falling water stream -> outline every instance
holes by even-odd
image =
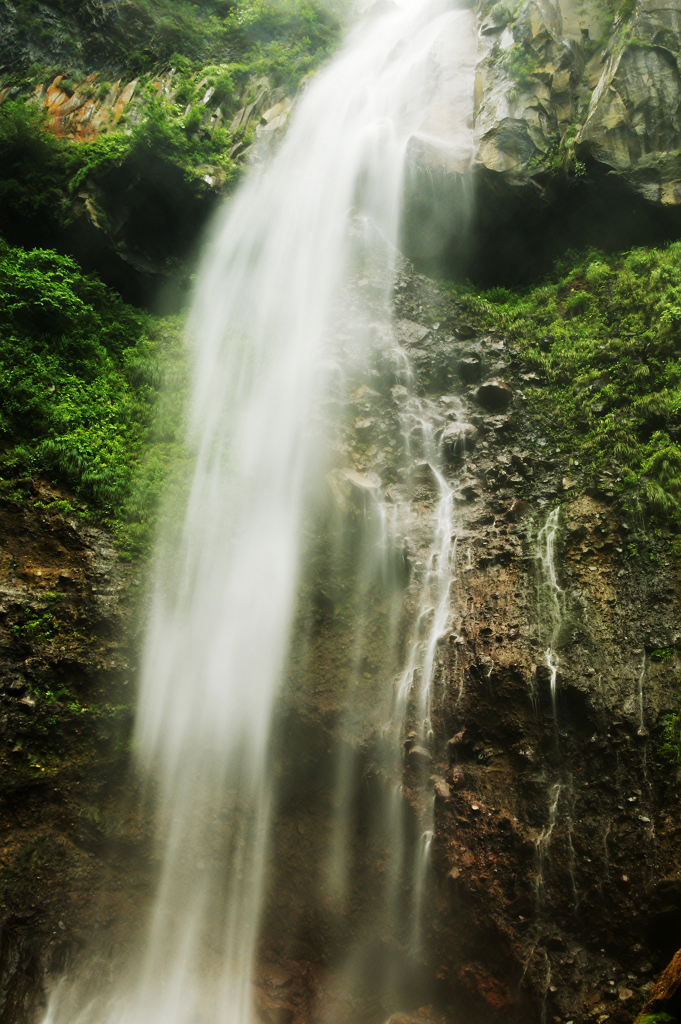
[[[358,27],[336,59],[306,89],[278,155],[262,172],[252,174],[219,219],[201,270],[188,329],[195,366],[189,428],[195,463],[182,526],[162,544],[146,648],[135,736],[136,756],[157,797],[161,875],[142,953],[112,990],[63,984],[54,995],[47,1014],[50,1024],[243,1024],[252,1020],[252,978],[264,888],[273,803],[271,745],[274,708],[284,673],[300,577],[303,526],[308,506],[324,487],[326,434],[318,412],[343,355],[334,339],[342,288],[351,288],[354,270],[368,249],[384,263],[383,327],[389,331],[388,299],[395,256],[407,143],[423,129],[432,145],[434,128],[425,115],[439,82],[433,76],[433,51],[449,49],[448,148],[465,171],[472,157],[470,130],[456,106],[457,95],[472,97],[472,14],[437,0],[409,0]],[[384,900],[396,911],[404,897],[405,864],[409,867],[411,945],[418,946],[421,903],[431,829],[426,811],[415,852],[401,843],[403,730],[413,727],[412,750],[429,747],[438,640],[450,625],[450,587],[455,572],[456,544],[451,485],[446,481],[433,425],[438,417],[406,388],[405,419],[422,421],[423,451],[435,484],[431,539],[414,603],[413,627],[402,668],[385,681],[392,708],[384,723],[394,770],[380,816],[394,858]],[[379,488],[374,504],[387,538],[410,512],[408,506],[387,511]],[[335,835],[343,859],[345,820],[342,806]],[[409,377],[408,359],[394,344],[406,383]]]
[[[539,568],[538,598],[540,626],[540,644],[546,644],[544,656],[549,675],[550,696],[553,722],[555,767],[556,776],[548,792],[548,820],[536,841],[536,868],[535,889],[539,909],[544,904],[547,873],[551,858],[551,840],[561,812],[564,835],[566,871],[569,876],[573,907],[577,910],[580,903],[575,880],[575,851],[573,842],[574,820],[574,788],[572,776],[567,769],[561,747],[557,693],[559,658],[556,648],[560,641],[560,632],[565,623],[567,604],[565,590],[559,585],[556,558],[556,544],[561,524],[561,508],[559,506],[550,512],[536,537],[535,555]]]
[[[556,689],[559,660],[555,648],[558,634],[565,612],[565,595],[558,582],[555,555],[555,545],[560,523],[560,506],[558,506],[548,516],[537,537],[537,558],[541,567],[540,595],[541,617],[547,643],[545,654],[546,663],[550,674],[550,690],[554,716],[556,718]]]

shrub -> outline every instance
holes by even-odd
[[[202,114],[201,109],[197,106],[193,106],[185,118],[184,122],[185,130],[190,135],[198,131],[202,124]]]
[[[41,472],[66,482],[113,526],[127,551],[139,550],[148,542],[156,513],[156,506],[175,454],[181,450],[180,431],[184,378],[178,322],[161,322],[127,305],[96,278],[83,276],[71,259],[43,250],[25,251],[0,244],[0,468],[5,479]],[[160,404],[163,408],[162,433],[158,434],[155,412]]]

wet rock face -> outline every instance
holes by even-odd
[[[59,507],[74,498],[43,482],[23,481],[23,495],[0,499],[0,783],[2,892],[0,910],[0,1021],[4,1024],[30,1024],[44,1017],[46,985],[61,976],[85,944],[94,945],[105,959],[137,920],[149,889],[148,828],[136,808],[137,783],[129,770],[128,744],[131,725],[137,630],[130,612],[136,587],[134,574],[121,568],[107,533],[64,514]]]
[[[681,227],[681,149],[679,48],[681,41],[681,9],[675,0],[663,7],[641,0],[630,13],[593,4],[580,7],[566,0],[526,0],[516,16],[509,5],[478,4],[478,44],[473,91],[475,159],[469,172],[445,167],[433,141],[428,150],[412,148],[404,232],[405,252],[425,268],[446,266],[488,284],[513,283],[541,274],[549,262],[569,248],[589,245],[617,249],[678,237]],[[440,225],[428,252],[424,252],[418,226],[432,219]],[[476,203],[464,214],[456,198],[464,191]]]
[[[645,999],[653,978],[681,942],[677,913],[676,767],[658,755],[666,716],[676,707],[678,573],[666,556],[640,557],[645,541],[602,490],[579,494],[564,474],[566,456],[550,447],[527,416],[513,352],[494,336],[477,342],[486,377],[501,376],[514,393],[503,416],[489,409],[478,427],[482,439],[459,471],[471,479],[471,494],[459,543],[467,555],[453,588],[454,628],[442,649],[440,732],[431,770],[445,782],[435,805],[433,944],[439,977],[476,994],[492,1016],[547,1014],[548,1019],[629,1021]],[[564,495],[555,558],[566,607],[553,641],[558,659],[555,699],[551,695],[541,566],[536,557],[536,536],[557,496]],[[464,383],[464,402],[480,404],[473,385]]]
[[[474,429],[475,444],[463,445],[444,470],[456,494],[458,550],[450,626],[437,650],[432,743],[425,743],[413,732],[402,737],[405,803],[416,816],[422,803],[433,801],[435,823],[425,918],[429,941],[421,989],[405,992],[404,1017],[410,1020],[534,1021],[628,1024],[647,1000],[655,979],[680,943],[677,765],[663,754],[668,718],[678,714],[678,571],[665,548],[651,548],[637,526],[619,513],[613,493],[581,487],[567,476],[567,457],[542,435],[529,416],[522,367],[501,335],[477,336],[438,286],[404,270],[395,287],[397,328],[408,345],[420,388],[443,412],[442,446],[454,421]],[[381,743],[372,680],[389,671],[381,631],[368,622],[369,643],[349,706],[346,679],[351,648],[334,571],[325,572],[324,589],[333,599],[315,616],[307,662],[288,695],[285,750],[276,758],[283,789],[263,941],[264,953],[306,980],[306,993],[287,1003],[294,1020],[306,1020],[311,1006],[334,1003],[325,979],[350,936],[373,923],[371,873],[383,854],[368,838],[380,813]],[[338,446],[339,463],[372,484],[360,504],[343,499],[357,531],[369,518],[378,487],[389,497],[408,494],[426,516],[437,498],[434,483],[420,468],[418,453],[389,456],[395,405],[406,400],[398,386],[380,387],[377,367],[355,393],[357,413]],[[347,742],[349,707],[363,739],[352,755],[358,813],[351,910],[339,921],[326,899],[322,877],[299,876],[295,851],[303,848],[307,862],[320,865],[332,823],[334,743]],[[538,534],[558,500],[561,508],[555,540],[555,567],[563,598],[560,622],[548,622],[545,572],[538,557]],[[404,538],[406,603],[423,557],[417,516],[414,535]],[[484,408],[477,392],[484,383],[502,384],[505,408]],[[368,995],[362,1005],[348,1003],[347,1010],[357,1020],[379,1020],[381,1012]],[[547,647],[554,649],[555,688]],[[430,781],[419,796],[418,773]],[[466,359],[478,368],[472,381]]]

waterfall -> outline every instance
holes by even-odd
[[[560,525],[560,506],[557,506],[548,516],[537,537],[535,556],[540,566],[539,600],[541,623],[547,642],[545,657],[550,677],[550,691],[554,717],[556,719],[556,689],[559,660],[555,647],[559,632],[565,613],[565,595],[558,582],[555,555],[555,544]]]
[[[344,347],[338,325],[344,317],[341,301],[363,259],[379,260],[383,285],[372,314],[392,340],[388,299],[396,255],[405,155],[409,139],[419,132],[434,88],[431,52],[443,35],[464,51],[471,41],[471,14],[434,0],[397,7],[365,21],[351,36],[341,53],[305,90],[273,164],[251,175],[218,220],[201,269],[187,332],[195,363],[189,429],[196,457],[183,520],[162,546],[145,654],[135,737],[136,754],[156,799],[161,876],[143,949],[110,992],[64,984],[53,997],[47,1019],[55,1024],[245,1024],[252,1019],[252,978],[266,877],[273,800],[272,729],[296,612],[305,521],[325,487],[327,434],[320,408],[362,345],[367,330],[356,329]],[[411,394],[403,416],[424,421],[424,450],[438,491],[427,565],[423,571],[405,667],[385,681],[394,712],[385,721],[395,780],[379,817],[391,836],[399,832],[402,734],[415,698],[415,748],[429,743],[437,641],[449,624],[449,592],[456,556],[451,486],[446,481],[431,424],[438,420],[434,410]],[[395,848],[396,861],[410,860],[414,904],[419,905],[426,870],[430,830],[425,816],[419,849]],[[372,508],[382,522],[386,549],[409,508],[387,510],[379,486]],[[343,862],[348,829],[341,811],[332,860]],[[394,865],[391,905],[398,915],[403,866]]]

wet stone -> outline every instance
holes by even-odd
[[[437,476],[433,468],[430,463],[424,460],[415,463],[413,470],[413,478],[416,484],[427,487],[431,489],[437,489],[439,485]]]
[[[478,383],[481,373],[481,359],[476,355],[466,355],[459,361],[458,368],[459,374],[462,380],[467,383]]]
[[[411,763],[428,763],[432,760],[432,756],[426,748],[415,745],[409,749],[408,756]]]
[[[478,430],[473,424],[454,421],[445,428],[442,438],[442,443],[449,461],[460,457],[466,452],[474,449],[478,434]]]
[[[483,408],[491,412],[501,412],[507,409],[511,402],[513,395],[513,391],[509,384],[500,378],[496,378],[485,382],[477,389],[476,396],[479,403]]]
[[[398,320],[395,326],[398,338],[401,344],[409,346],[415,346],[423,343],[430,333],[430,329],[420,324],[411,321],[403,320]]]

